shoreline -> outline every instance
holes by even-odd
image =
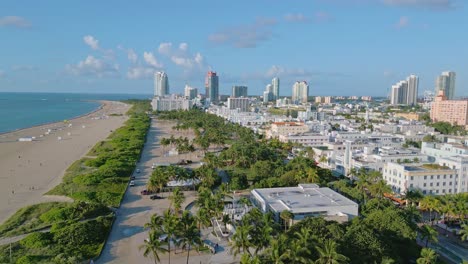
[[[66,120],[72,121],[72,120],[87,116],[92,114],[100,110],[101,110],[104,105],[104,102],[116,102],[118,101],[100,100],[85,100],[83,101],[96,102],[99,104],[96,109],[93,110],[89,112],[76,116]],[[0,137],[3,135],[10,133],[14,133],[29,129],[47,125],[52,125],[56,123],[62,122],[64,121],[55,120],[57,121],[53,121],[39,124],[22,128],[20,128],[3,132],[0,132]]]
[[[121,127],[128,118],[125,114],[131,106],[120,101],[110,101],[102,100],[99,107],[92,111],[69,120],[65,123],[59,121],[5,133],[0,136],[0,223],[2,223],[19,209],[29,205],[60,199],[60,197],[48,197],[43,195],[61,182],[66,171],[72,163],[85,156],[94,145],[108,137],[111,132]],[[19,138],[36,136],[35,140],[24,142],[17,141]],[[123,114],[115,117],[110,114]]]

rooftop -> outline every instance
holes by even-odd
[[[252,190],[252,193],[261,197],[271,208],[277,212],[281,212],[284,210],[288,210],[294,213],[304,213],[316,211],[321,211],[325,207],[358,206],[356,203],[329,188],[321,188],[315,184],[300,184],[296,187],[273,188],[257,189]]]

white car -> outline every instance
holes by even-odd
[[[135,186],[135,183],[132,179],[129,184],[129,186]]]

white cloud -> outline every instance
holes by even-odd
[[[160,43],[158,50],[159,53],[164,55],[168,55],[167,56],[171,54],[172,48],[172,43],[168,42],[163,42],[165,43]]]
[[[138,67],[133,67],[128,69],[127,74],[127,78],[130,79],[147,79],[152,78],[152,77],[154,73],[154,69],[152,68],[137,66]]]
[[[195,70],[196,69],[201,70],[205,70],[207,67],[204,60],[203,56],[198,52],[193,55],[189,50],[189,45],[186,43],[180,43],[177,48],[173,49],[173,44],[169,42],[159,44],[158,52],[170,58],[171,61],[178,66],[182,67],[186,72]]]
[[[130,62],[135,63],[136,63],[138,59],[138,55],[136,53],[133,49],[128,49],[127,52],[127,56]]]
[[[77,63],[76,65],[66,65],[66,70],[74,75],[81,76],[91,76],[102,77],[119,76],[119,65],[114,63],[109,63],[103,60],[96,58],[89,54],[86,59]]]
[[[396,24],[396,27],[399,28],[403,28],[408,26],[409,24],[409,18],[405,16],[402,16]]]
[[[289,22],[306,22],[308,19],[304,14],[300,13],[292,14],[294,13],[289,13],[284,16],[284,19]]]
[[[144,61],[149,65],[155,68],[159,68],[163,67],[163,65],[157,61],[153,53],[151,52],[147,52],[145,51],[143,55]]]
[[[187,51],[188,49],[188,44],[186,43],[180,43],[179,45],[179,49],[182,51]]]
[[[100,49],[99,48],[99,41],[92,36],[90,35],[88,35],[83,37],[84,42],[94,50]]]
[[[454,7],[455,5],[455,1],[453,0],[380,0],[385,4],[391,6],[395,6],[416,7],[423,8],[436,9],[449,9]]]
[[[23,28],[27,28],[31,27],[31,26],[30,22],[25,19],[25,18],[17,16],[3,16],[5,17],[0,17],[0,27],[10,27]]]
[[[277,22],[275,19],[267,18],[258,18],[254,23],[250,24],[241,25],[223,29],[213,34],[209,35],[208,40],[216,44],[220,44],[231,45],[237,48],[252,48],[256,47],[259,43],[264,42],[269,40],[273,37],[272,28]]]

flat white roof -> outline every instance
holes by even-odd
[[[325,210],[327,211],[334,207],[339,211],[338,207],[347,206],[358,206],[358,204],[329,188],[320,188],[314,184],[299,184],[299,186],[295,187],[272,188],[258,189],[251,190],[253,195],[259,197],[274,210],[277,212],[281,212],[284,210],[288,210],[294,213],[304,213]]]

